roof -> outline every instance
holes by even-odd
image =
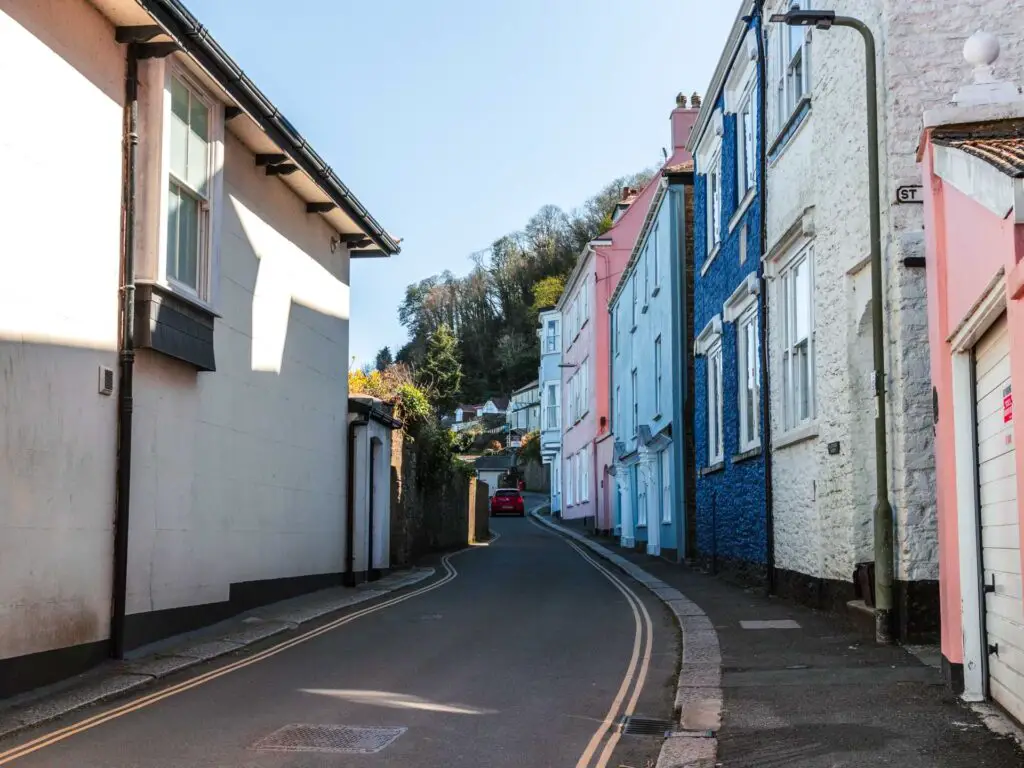
[[[513,455],[494,455],[490,456],[483,456],[476,459],[474,463],[477,471],[497,471],[509,469],[514,466],[516,457]]]
[[[235,103],[297,167],[303,171],[329,200],[348,217],[384,255],[400,253],[398,241],[385,231],[363,205],[272,102],[249,79],[238,65],[179,0],[135,0],[157,24],[163,35],[170,38],[217,83]],[[307,204],[315,205],[320,201],[308,200]],[[356,248],[352,254],[360,254]]]
[[[349,397],[348,404],[350,413],[362,415],[391,429],[399,429],[403,427],[402,421],[393,417],[391,407],[378,398],[366,395],[354,395]]]
[[[951,127],[947,129],[936,129],[933,133],[932,140],[934,144],[953,148],[978,158],[1012,178],[1024,178],[1024,121],[1003,121],[996,123],[988,123]]]
[[[487,401],[493,404],[500,410],[506,410],[510,402],[509,398],[503,397],[492,397]]]
[[[691,172],[695,171],[695,166],[693,160],[667,166],[662,170],[663,175],[673,175]]]
[[[517,389],[513,393],[513,395],[519,394],[528,391],[532,389],[539,388],[539,380],[534,380],[530,382]]]
[[[460,408],[463,412],[472,411],[476,411],[482,406],[474,405],[461,404],[456,406],[456,410],[460,410]]]

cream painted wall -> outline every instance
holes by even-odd
[[[343,571],[345,543],[349,262],[346,250],[330,253],[331,230],[320,217],[306,214],[303,202],[280,181],[259,172],[249,151],[228,132],[225,143],[225,194],[221,204],[220,276],[215,331],[216,372],[198,374],[188,366],[155,353],[140,353],[137,369],[128,612],[135,613],[227,600],[231,583]]]
[[[373,568],[388,568],[390,563],[390,514],[391,430],[372,420],[368,425],[357,429],[355,442],[354,483],[354,559],[353,570],[358,573],[368,570],[369,550],[367,521],[370,510],[369,485],[371,481],[369,459],[374,440],[379,443],[376,449],[372,481],[374,485],[373,512]]]
[[[0,187],[0,404],[0,659],[101,640],[109,635],[117,398],[98,395],[98,372],[101,365],[116,369],[117,311],[120,222],[123,57],[112,28],[92,6],[78,0],[5,0],[0,11],[0,76],[6,104],[17,111],[0,123],[0,154],[4,159],[4,182]]]

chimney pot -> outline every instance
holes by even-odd
[[[693,108],[699,108],[702,102],[700,95],[695,92],[691,97],[691,104]]]
[[[687,104],[687,98],[682,92],[678,92],[676,99],[676,104],[677,108],[686,108]]]

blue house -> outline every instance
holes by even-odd
[[[766,456],[768,445],[764,423],[762,362],[763,314],[760,295],[761,277],[760,195],[763,187],[760,162],[762,136],[759,125],[758,23],[753,0],[744,0],[711,84],[690,141],[696,165],[694,314],[695,400],[694,429],[697,472],[696,487],[696,547],[698,559],[715,570],[749,583],[761,583],[767,578],[769,566],[769,514],[766,503]]]
[[[671,163],[686,157],[682,153],[661,170],[644,224],[609,303],[611,342],[611,379],[614,497],[616,530],[623,545],[675,560],[686,554],[687,531],[685,504],[687,485],[687,439],[685,426],[690,405],[686,346],[692,315],[688,286],[692,252],[693,167],[690,161]]]

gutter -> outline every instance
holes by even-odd
[[[130,512],[131,460],[132,446],[134,347],[134,311],[135,289],[134,244],[138,135],[138,50],[135,44],[128,44],[126,54],[124,138],[124,166],[122,186],[123,202],[123,233],[121,258],[120,333],[118,403],[118,432],[115,481],[116,489],[114,527],[112,600],[110,634],[112,656],[116,659],[124,659],[127,585],[128,547]]]
[[[400,246],[381,226],[340,179],[266,96],[260,91],[190,12],[177,0],[136,0],[180,46],[212,76],[262,130],[312,179],[323,189],[331,200],[357,224],[380,250],[389,255],[400,253]]]

